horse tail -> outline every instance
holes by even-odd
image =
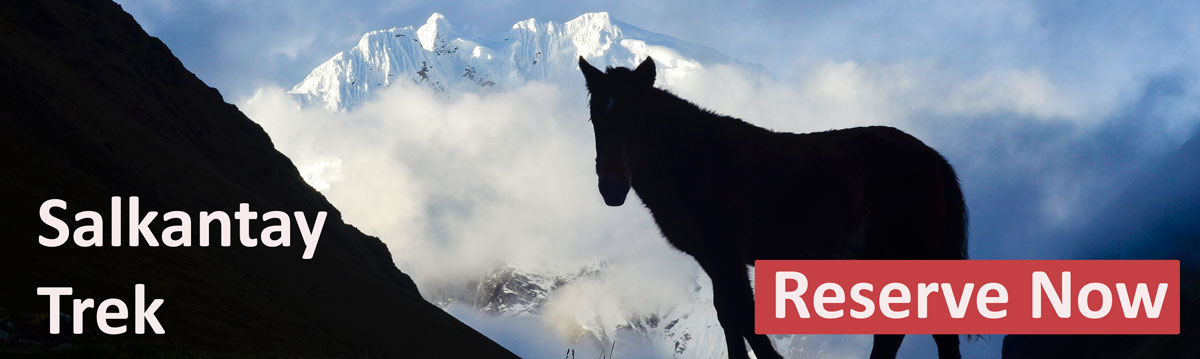
[[[947,211],[944,232],[948,253],[958,255],[960,259],[968,259],[968,229],[969,217],[963,193],[957,176],[951,165],[943,159],[944,166],[943,173],[942,190]],[[974,342],[986,338],[982,335],[975,334],[965,334],[967,342]]]
[[[957,175],[951,165],[943,158],[943,177],[942,181],[946,212],[946,219],[944,223],[944,236],[947,253],[955,256],[959,259],[968,259],[968,213],[963,194]]]

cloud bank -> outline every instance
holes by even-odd
[[[523,319],[509,329],[460,306],[450,311],[521,354],[537,356],[581,345],[579,334],[589,327],[619,337],[618,327],[641,313],[654,313],[688,301],[698,270],[690,258],[668,247],[637,200],[617,209],[604,206],[595,189],[593,144],[582,83],[567,80],[560,83],[534,82],[509,92],[439,96],[422,87],[399,85],[383,90],[375,100],[352,112],[334,113],[319,109],[303,109],[279,87],[264,87],[240,108],[269,132],[279,149],[292,159],[305,177],[343,211],[346,220],[386,241],[401,269],[411,274],[426,295],[476,280],[489,270],[507,264],[536,268],[568,268],[601,260],[609,263],[602,276],[572,284],[553,293],[540,320]],[[779,131],[807,132],[866,125],[891,125],[918,136],[948,157],[961,176],[971,213],[971,254],[973,258],[1075,258],[1091,239],[1069,241],[1055,235],[1088,223],[1094,208],[1110,200],[1143,167],[1179,147],[1200,125],[1196,80],[1188,72],[1172,72],[1151,78],[1113,103],[1056,83],[1038,68],[999,68],[972,75],[922,62],[870,63],[843,61],[809,65],[792,78],[776,79],[726,66],[713,66],[674,85],[672,91],[703,106]],[[807,345],[834,353],[863,345],[812,336]],[[668,356],[670,351],[646,345],[625,349],[652,356]],[[517,327],[537,332],[516,336],[507,330]],[[963,350],[995,350],[991,349],[968,345]],[[562,345],[545,346],[546,337]]]
[[[392,252],[399,267],[410,274],[427,295],[475,281],[502,264],[533,268],[578,268],[580,264],[604,260],[609,263],[599,290],[590,282],[576,286],[575,291],[601,291],[590,295],[557,295],[564,302],[580,303],[577,308],[553,311],[542,336],[560,335],[565,340],[583,329],[577,317],[619,308],[627,312],[651,312],[688,295],[688,286],[697,273],[694,265],[660,239],[656,228],[637,203],[615,209],[605,206],[595,189],[592,142],[582,85],[571,90],[555,85],[535,82],[510,92],[483,95],[463,94],[447,100],[422,87],[397,86],[382,93],[376,100],[349,114],[303,109],[281,88],[264,88],[240,108],[269,132],[279,149],[292,158],[308,182],[321,190],[342,212],[346,220],[369,233],[380,236]]]

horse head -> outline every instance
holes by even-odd
[[[603,72],[589,63],[581,56],[578,61],[590,95],[590,114],[595,136],[596,152],[596,168],[599,192],[608,206],[621,206],[625,201],[644,147],[648,99],[654,84],[656,72],[654,61],[648,57],[635,69],[621,68],[609,68]]]

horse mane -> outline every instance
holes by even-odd
[[[773,131],[760,127],[733,116],[725,115],[698,105],[673,93],[666,89],[656,87],[651,90],[649,98],[651,102],[647,108],[651,112],[647,120],[652,122],[661,121],[655,125],[671,127],[681,126],[696,129],[704,129],[723,132],[728,135],[747,135],[757,133],[773,133]]]

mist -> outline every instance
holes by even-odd
[[[706,279],[691,259],[669,247],[636,197],[618,209],[605,206],[595,188],[593,143],[582,80],[553,83],[533,82],[508,92],[439,94],[421,86],[399,85],[378,91],[376,99],[349,113],[302,108],[280,87],[263,87],[240,108],[268,131],[278,148],[292,159],[307,180],[341,210],[347,222],[383,239],[400,268],[411,275],[429,300],[468,287],[492,269],[505,265],[568,271],[585,263],[605,263],[602,273],[554,290],[539,318],[522,318],[511,328],[460,303],[449,311],[521,355],[538,356],[555,351],[541,343],[550,339],[583,353],[598,350],[621,336],[621,329],[643,314],[655,313],[686,303],[703,305],[712,300]],[[1096,207],[1112,200],[1137,172],[1173,151],[1196,131],[1200,110],[1187,100],[1198,98],[1194,79],[1171,73],[1147,81],[1124,98],[1098,98],[1057,84],[1037,69],[998,69],[970,75],[921,63],[878,64],[847,61],[811,65],[794,78],[778,79],[732,66],[713,66],[673,84],[669,90],[713,110],[779,131],[806,132],[867,125],[891,125],[916,135],[948,157],[962,179],[971,215],[971,257],[994,259],[1077,257],[1079,248],[1103,244],[1105,238],[1065,240],[1054,235],[1088,223]],[[809,335],[803,344],[836,352],[864,346],[855,339]],[[651,346],[621,347],[644,356],[671,356],[668,350]],[[964,353],[993,352],[999,340],[992,344],[964,345]],[[605,334],[606,338],[582,338],[586,328]],[[908,346],[923,346],[915,335]],[[776,343],[802,339],[778,337]]]

